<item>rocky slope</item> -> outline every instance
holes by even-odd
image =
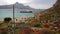
[[[41,16],[43,17],[41,17],[43,21],[44,19],[47,20],[45,19],[50,20],[60,20],[60,0],[56,0],[58,1],[53,5],[54,6],[42,12],[39,13],[43,14]]]

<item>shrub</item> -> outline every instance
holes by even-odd
[[[28,28],[24,29],[21,31],[21,34],[23,33],[26,34],[32,34],[32,32],[34,32],[32,29]]]
[[[9,17],[5,17],[7,18],[4,18],[4,22],[8,22],[12,20],[13,19]]]
[[[41,27],[41,25],[39,24],[35,24],[34,27]]]

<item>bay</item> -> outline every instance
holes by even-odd
[[[2,19],[6,17],[10,17],[13,18],[13,9],[0,9],[0,18],[2,18]],[[20,10],[16,9],[14,11],[14,17],[17,18],[22,18],[29,17],[33,17],[34,16],[33,13],[20,13]]]

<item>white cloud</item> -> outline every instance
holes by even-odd
[[[28,3],[32,1],[30,0],[0,0],[0,4],[12,4],[16,2],[23,3]]]
[[[47,0],[5,0],[0,0],[0,5],[5,4],[3,5],[8,4],[12,4],[16,2],[23,3],[24,5],[28,5],[33,8],[44,9],[46,9],[52,6],[54,2],[55,3],[56,2],[52,0],[50,1],[48,0],[50,2],[48,3],[47,4]],[[38,3],[38,1],[39,1],[39,2]],[[42,1],[42,2],[41,3],[41,1]],[[45,2],[45,3],[44,4],[44,2]],[[52,4],[49,4],[50,3]]]
[[[26,4],[33,8],[42,9],[47,9],[53,6],[53,4],[57,1],[55,0],[32,0],[31,2],[27,3]],[[48,1],[49,1],[49,2],[48,3]]]
[[[30,4],[30,6],[28,3],[28,5],[33,8],[40,9],[46,9],[52,7],[52,4],[50,7],[50,5],[38,4],[32,4],[34,3]]]
[[[0,0],[0,5],[7,4],[7,1],[3,0]]]
[[[8,0],[6,1],[10,4],[16,3],[14,2],[24,3],[28,3],[32,0]]]
[[[20,3],[27,3],[31,2],[31,0],[16,0]]]

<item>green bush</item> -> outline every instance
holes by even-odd
[[[12,20],[13,19],[9,17],[5,17],[7,18],[4,18],[4,22],[8,22]]]

